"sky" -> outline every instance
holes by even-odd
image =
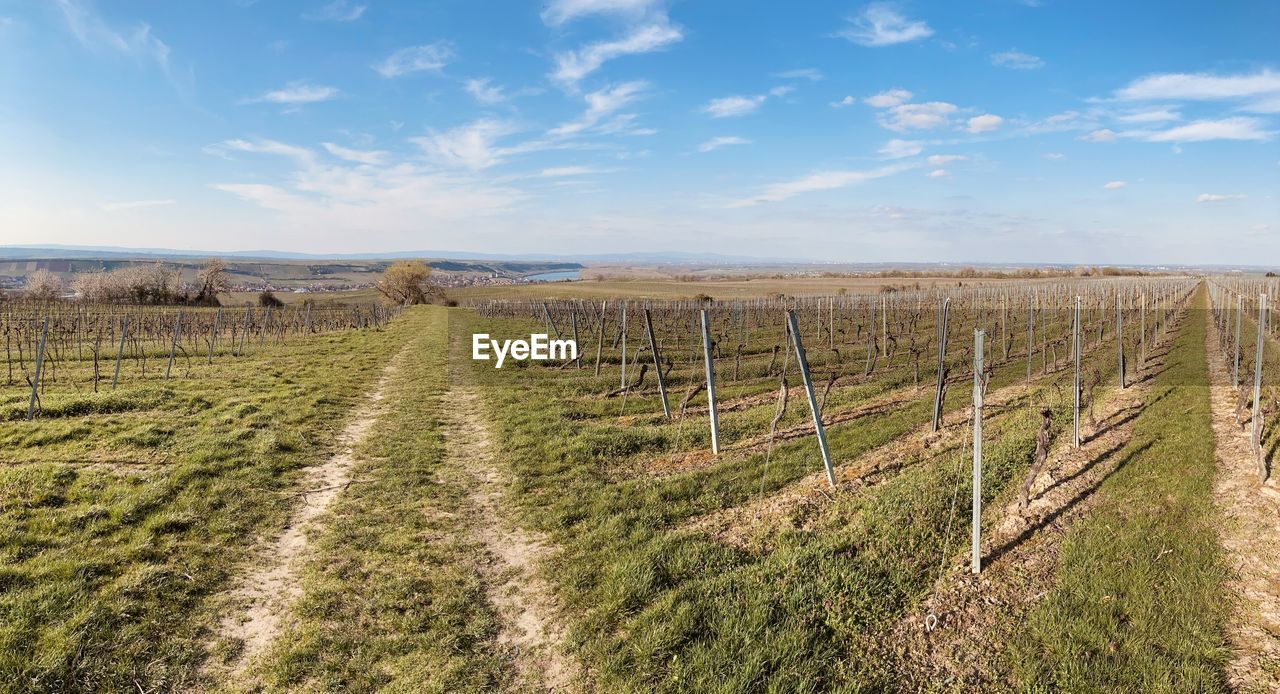
[[[1209,3],[990,0],[886,3],[699,0],[398,0],[199,0],[0,0],[0,244],[64,244],[328,253],[434,250],[493,253],[583,254],[674,251],[847,262],[1205,263],[1266,264],[1280,256],[1280,3],[1268,0]]]

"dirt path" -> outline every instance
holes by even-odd
[[[480,564],[489,596],[500,620],[499,644],[511,656],[516,672],[514,689],[518,691],[568,691],[579,674],[575,663],[565,655],[565,636],[563,624],[555,618],[558,607],[553,592],[535,570],[551,551],[544,538],[516,526],[504,512],[507,484],[496,459],[492,434],[483,418],[484,408],[477,390],[460,374],[446,396],[442,413],[448,466],[469,470],[475,481],[470,496],[475,515],[470,525],[487,550],[488,562]]]
[[[1218,350],[1216,325],[1210,320],[1206,346],[1209,363],[1214,434],[1216,441],[1217,474],[1214,487],[1214,498],[1223,518],[1219,536],[1234,573],[1227,584],[1236,598],[1235,617],[1227,627],[1232,660],[1227,665],[1228,683],[1235,691],[1280,691],[1280,508],[1274,488],[1260,484],[1248,432],[1237,424],[1235,409],[1236,391],[1231,385],[1230,373]]]
[[[406,346],[389,362],[375,387],[358,408],[339,438],[337,452],[324,463],[306,469],[300,486],[302,503],[294,512],[282,534],[259,550],[259,562],[230,595],[230,603],[236,607],[222,621],[216,638],[220,642],[241,643],[242,647],[223,672],[209,673],[217,680],[235,680],[243,677],[248,669],[278,636],[289,607],[303,592],[297,575],[308,553],[308,534],[317,527],[319,518],[342,490],[351,483],[350,473],[356,462],[353,451],[377,419],[388,383],[397,373],[402,360],[409,351]]]

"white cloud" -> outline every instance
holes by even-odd
[[[1262,122],[1256,118],[1242,117],[1234,117],[1217,120],[1199,120],[1163,131],[1126,133],[1121,134],[1152,142],[1188,142],[1222,140],[1264,141],[1269,139],[1273,134],[1262,129]]]
[[[915,140],[892,139],[879,149],[879,153],[883,158],[893,159],[909,157],[920,154],[924,150],[923,142]]]
[[[577,134],[599,125],[602,120],[642,97],[650,85],[642,79],[608,87],[587,94],[583,97],[587,103],[587,108],[583,115],[576,120],[564,123],[549,131],[548,134],[554,137],[564,137]],[[628,119],[617,125],[630,124]]]
[[[449,42],[439,41],[429,44],[403,48],[396,51],[381,62],[373,66],[374,70],[387,79],[424,71],[439,72],[455,54]]]
[[[839,170],[818,172],[793,181],[775,184],[767,187],[757,195],[750,198],[729,202],[729,207],[747,207],[769,202],[780,202],[806,192],[837,189],[893,175],[914,168],[914,164],[895,164],[868,170]]]
[[[503,213],[526,196],[522,191],[493,184],[481,177],[428,170],[411,161],[391,162],[376,166],[323,163],[317,160],[299,161],[297,169],[283,176],[281,182],[220,182],[211,184],[210,188],[231,194],[274,214],[271,229],[312,236],[323,230],[367,234],[376,229],[379,233],[416,234],[439,229],[441,223],[474,222],[478,219]]]
[[[1015,69],[1025,70],[1042,68],[1045,64],[1043,60],[1039,57],[1015,50],[1012,50],[993,54],[989,57],[993,65]]]
[[[864,7],[859,14],[846,20],[852,25],[836,33],[838,36],[863,46],[874,47],[891,45],[918,40],[931,36],[934,32],[925,22],[907,19],[888,3],[874,3]]]
[[[781,85],[771,88],[769,91],[769,95],[776,98],[780,98],[796,90],[794,85]]]
[[[947,164],[959,161],[967,161],[969,157],[962,155],[931,155],[926,160],[929,165],[937,167],[945,166]]]
[[[1123,181],[1110,181],[1103,185],[1103,188],[1109,190],[1117,190],[1123,188],[1127,186],[1127,182]]]
[[[438,163],[447,166],[479,170],[491,167],[499,163],[515,150],[496,147],[497,141],[519,131],[513,124],[495,119],[482,119],[442,132],[431,132],[428,136],[409,139],[421,147],[428,156]]]
[[[270,103],[295,105],[322,102],[334,99],[339,95],[339,90],[333,86],[314,85],[303,82],[292,82],[280,89],[269,91],[258,97],[245,100],[243,103]]]
[[[697,148],[698,151],[704,153],[726,146],[751,144],[751,141],[737,136],[718,136],[712,138],[701,144]]]
[[[230,160],[229,152],[262,153],[290,157],[304,163],[308,163],[314,160],[314,154],[311,150],[273,140],[265,140],[249,141],[241,139],[232,139],[204,147],[203,152]]]
[[[491,105],[501,103],[507,98],[503,91],[502,87],[490,84],[489,78],[481,78],[479,79],[469,79],[465,84],[465,90],[480,103],[489,104]]]
[[[581,17],[597,14],[621,15],[627,17],[640,17],[661,5],[660,0],[552,0],[544,9],[540,16],[547,25],[556,26]]]
[[[949,116],[958,110],[956,105],[945,102],[927,102],[925,103],[906,103],[894,106],[881,113],[878,120],[881,126],[893,131],[902,132],[909,130],[919,130],[932,129],[949,124]]]
[[[681,40],[684,33],[677,27],[672,25],[664,19],[637,27],[623,38],[589,44],[577,50],[558,54],[555,58],[556,68],[551,76],[553,80],[567,86],[573,86],[583,78],[600,68],[605,62],[621,56],[647,53],[663,49]]]
[[[346,22],[358,20],[367,10],[367,4],[355,4],[347,0],[334,0],[313,11],[304,14],[303,18],[312,21],[329,21]]]
[[[105,203],[101,205],[101,209],[106,212],[112,212],[171,205],[176,204],[176,201],[172,199],[157,199],[153,200],[144,200],[117,202]]]
[[[931,171],[926,176],[933,178],[941,178],[946,177],[950,175],[948,170],[939,168]]]
[[[1265,69],[1253,74],[1224,76],[1202,73],[1172,73],[1151,75],[1140,79],[1115,92],[1115,97],[1122,100],[1228,100],[1280,93],[1280,73]]]
[[[1196,203],[1207,203],[1231,201],[1247,199],[1247,195],[1241,194],[1206,194],[1199,195],[1196,199]]]
[[[775,73],[772,75],[782,79],[804,79],[815,82],[820,81],[825,77],[820,70],[813,68],[802,68]]]
[[[1128,123],[1142,123],[1159,122],[1179,120],[1181,117],[1179,113],[1168,109],[1152,109],[1150,110],[1133,112],[1116,116],[1116,120]]]
[[[745,115],[754,112],[767,99],[763,94],[754,96],[732,96],[714,99],[707,103],[701,110],[715,118],[733,117]]]
[[[1051,160],[1061,160],[1065,159],[1065,154],[1058,152],[1051,152],[1044,155],[1047,158]]]
[[[345,160],[357,163],[369,165],[378,165],[384,163],[387,157],[388,153],[384,151],[368,151],[352,149],[340,146],[334,143],[325,142],[321,145],[332,155]]]
[[[998,115],[988,114],[985,114],[969,118],[967,129],[971,133],[979,133],[988,132],[997,129],[1004,123],[1004,119]]]
[[[1093,131],[1079,138],[1086,141],[1105,143],[1116,142],[1118,133],[1106,128]]]
[[[897,106],[911,100],[913,96],[912,92],[902,89],[890,89],[864,99],[864,103],[877,108],[887,108]]]
[[[841,108],[855,104],[856,100],[851,96],[845,96],[844,98],[838,101],[833,102],[829,103],[832,108]]]

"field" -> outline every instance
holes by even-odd
[[[861,279],[591,281],[456,291],[461,307],[286,307],[277,313],[92,306],[2,303],[8,372],[0,375],[0,691],[1272,691],[1280,686],[1280,498],[1268,478],[1280,431],[1274,426],[1280,363],[1271,314],[1280,284],[1256,278],[1158,277],[1024,281],[901,280],[893,292]],[[513,339],[543,332],[578,339],[579,360],[473,361],[473,333]],[[46,318],[55,326],[38,380],[39,327]],[[120,337],[127,314],[138,332]]]

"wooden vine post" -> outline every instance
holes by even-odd
[[[932,419],[932,432],[938,432],[940,425],[943,406],[943,396],[945,375],[945,357],[947,345],[950,297],[946,297],[939,310],[938,329],[938,355],[937,378],[935,393],[935,400]]]
[[[830,486],[834,488],[836,484],[833,467],[823,424],[821,413],[802,342],[796,317],[793,311],[787,311],[787,320],[790,327],[798,365],[800,369],[808,400],[828,482]]]
[[[1118,291],[1115,298],[1116,316],[1116,332],[1119,386],[1122,391],[1127,388],[1126,380],[1123,335],[1123,324],[1122,299]]]
[[[207,363],[211,366],[215,348],[215,346],[221,319],[222,311],[221,306],[216,310],[214,323],[211,332]],[[308,311],[310,310],[310,306],[308,306]]]
[[[1241,356],[1241,327],[1243,312],[1243,295],[1237,296],[1234,347],[1234,354],[1232,374],[1233,374],[1233,388],[1239,388],[1239,368]]]
[[[600,374],[602,354],[605,334],[605,319],[607,308],[607,300],[602,300],[599,324],[599,333],[597,347],[597,355],[596,355],[594,376],[598,378]]]
[[[182,316],[182,312],[180,309],[176,316],[170,351],[165,371],[164,380],[168,380],[170,376],[171,368],[174,362],[178,341],[180,336]]]
[[[621,382],[620,387],[626,388],[626,367],[627,363],[626,354],[627,322],[627,309],[626,304],[624,301],[621,306],[620,328],[621,350]]]
[[[713,454],[718,455],[720,451],[718,427],[718,415],[716,402],[714,378],[714,367],[712,355],[710,328],[707,309],[701,309],[700,314],[705,370],[708,398],[709,419]]]
[[[47,316],[43,320],[40,339],[36,358],[33,382],[32,387],[27,416],[27,420],[32,420],[34,417],[36,404],[38,400],[39,388],[48,335],[48,324],[49,320]]]
[[[125,315],[122,319],[121,323],[120,338],[116,362],[115,363],[112,385],[113,392],[117,387],[120,374],[121,364],[126,341],[129,323],[129,316]]]
[[[649,344],[652,353],[658,387],[664,414],[667,419],[672,418],[666,391],[660,356],[652,324],[650,309],[644,308],[644,314],[645,326]]]

